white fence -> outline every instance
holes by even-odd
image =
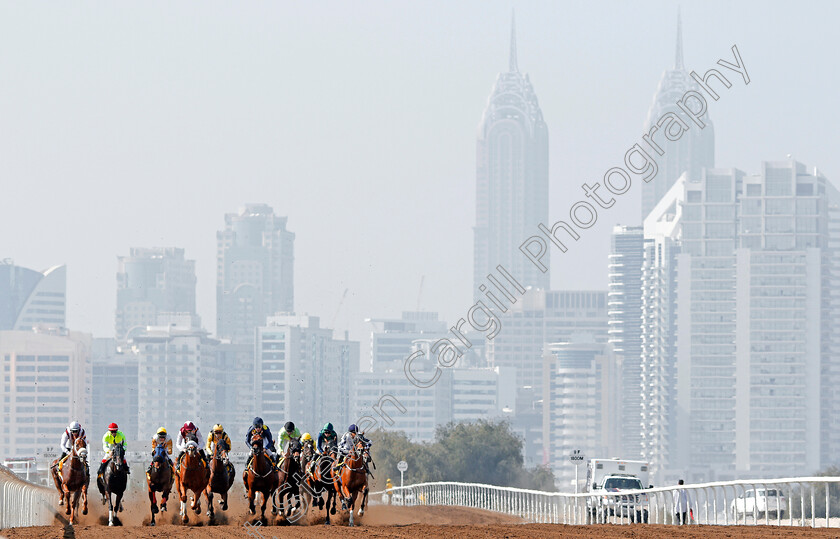
[[[58,494],[56,490],[30,483],[19,478],[10,470],[4,466],[0,465],[0,529],[6,528],[28,526],[48,525],[52,524],[56,512],[54,508],[58,500]]]
[[[582,494],[556,493],[478,484],[447,482],[423,483],[374,492],[370,496],[371,501],[401,505],[454,505],[489,510],[519,517],[529,522],[579,525],[604,523],[625,524],[644,522],[663,524],[679,524],[675,504],[682,488],[686,491],[690,512],[686,524],[807,526],[814,527],[840,527],[840,518],[831,516],[832,501],[829,494],[840,496],[840,477],[800,477],[794,478],[746,480],[665,487],[614,493]],[[840,507],[835,507],[835,514],[840,515]]]

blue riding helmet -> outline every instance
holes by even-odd
[[[355,424],[351,424],[348,428],[348,431],[352,433],[356,433],[357,431],[357,427]]]
[[[253,421],[253,426],[260,428],[264,425],[263,420],[263,419],[259,417],[255,417]]]

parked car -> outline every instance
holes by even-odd
[[[759,488],[757,489],[748,489],[733,500],[730,507],[733,512],[738,516],[754,515],[758,518],[764,518],[766,513],[775,518],[784,518],[787,505],[787,500],[783,493],[779,490],[774,488]]]

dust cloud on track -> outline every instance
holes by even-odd
[[[178,522],[179,502],[175,497],[169,499],[168,512],[158,514],[156,527],[147,526],[150,519],[149,503],[145,492],[131,491],[124,505],[126,510],[119,514],[122,528],[108,528],[107,523],[107,508],[100,503],[98,493],[92,491],[89,502],[90,514],[81,516],[76,527],[67,526],[62,510],[53,526],[0,530],[0,536],[12,539],[111,539],[116,536],[150,539],[249,538],[263,539],[288,538],[313,539],[323,537],[407,538],[421,536],[427,538],[489,538],[494,537],[527,538],[561,537],[577,539],[590,538],[720,538],[743,539],[808,537],[821,538],[838,537],[838,530],[788,527],[744,526],[739,527],[707,526],[684,527],[653,525],[614,526],[571,526],[536,524],[523,524],[521,520],[507,515],[474,509],[444,506],[403,507],[371,506],[363,517],[356,519],[357,528],[347,528],[347,516],[340,513],[333,517],[333,526],[323,526],[325,512],[315,509],[295,525],[276,524],[268,509],[269,526],[245,527],[245,523],[253,523],[255,517],[247,514],[247,504],[240,484],[231,491],[228,512],[219,511],[216,496],[216,523],[211,526],[206,515],[206,500],[202,500],[202,510],[200,516],[188,509],[190,524],[184,527]]]

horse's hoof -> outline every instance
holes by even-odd
[[[360,516],[360,517],[364,515],[364,511],[363,509],[359,509],[358,512],[358,516]]]
[[[182,524],[187,525],[189,521],[188,517],[185,514],[181,519]]]
[[[330,511],[331,514],[333,515],[337,514],[335,513],[337,512],[335,507],[332,507]]]
[[[87,508],[83,508],[82,513],[83,515],[87,515],[88,514],[88,510]]]
[[[226,511],[228,510],[228,506],[227,503],[224,503],[221,508],[221,510]]]
[[[155,521],[151,521],[149,525],[152,526],[156,526],[156,525]]]
[[[114,526],[114,523],[111,521],[110,520],[108,525],[110,526]]]
[[[151,509],[152,514],[157,514],[159,510],[158,510],[157,506],[152,506]]]
[[[64,501],[63,498],[61,499],[60,500],[58,504],[59,506],[63,506],[64,505]]]
[[[249,509],[248,512],[249,514],[253,515],[255,514],[255,510],[253,509]]]
[[[65,515],[70,515],[71,513],[71,509],[70,511],[69,503],[65,511]]]

